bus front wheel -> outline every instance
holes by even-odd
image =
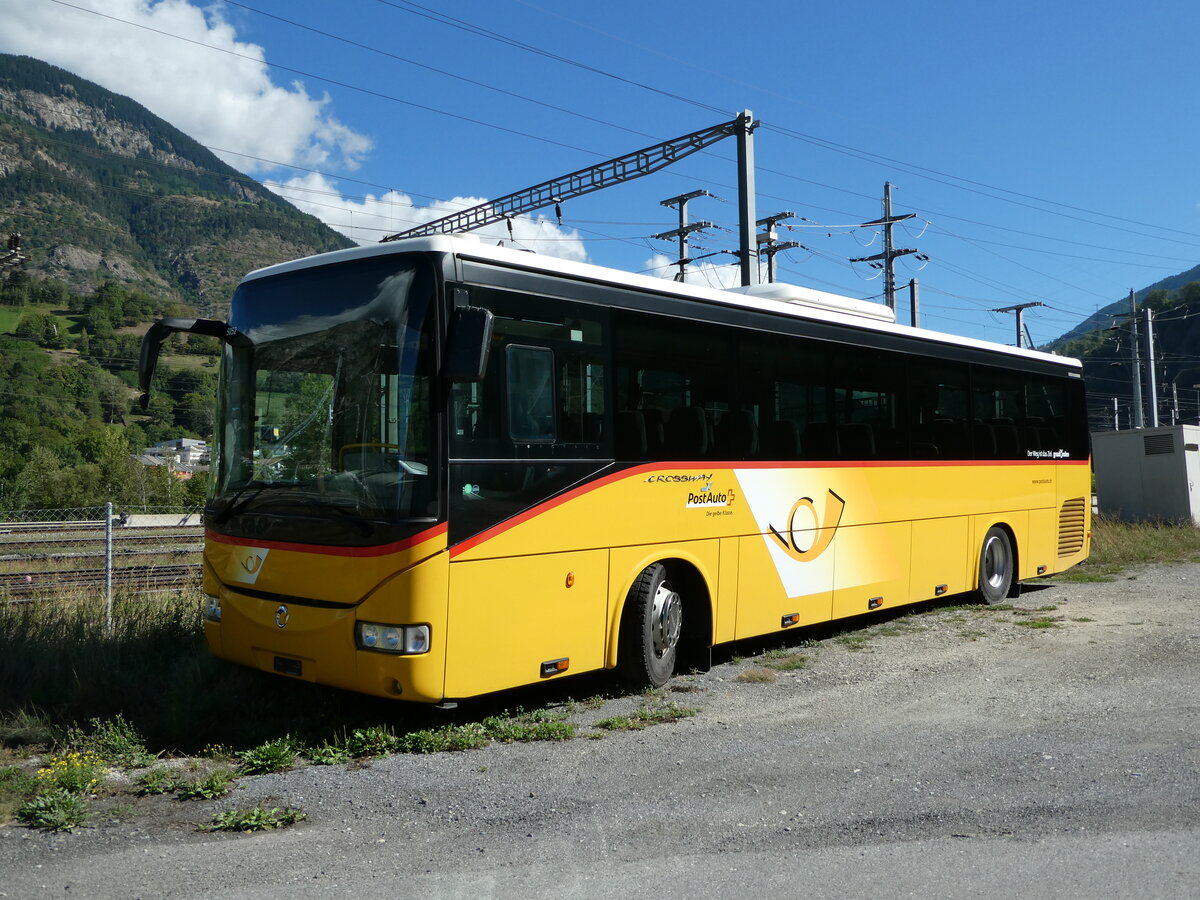
[[[1005,529],[993,525],[985,536],[980,555],[979,570],[979,592],[984,604],[996,604],[1004,601],[1009,595],[1013,583],[1015,563],[1011,540]]]
[[[618,655],[618,673],[621,679],[632,687],[662,687],[674,673],[683,616],[683,601],[667,579],[667,568],[659,562],[644,569],[632,586],[627,596],[622,622]]]

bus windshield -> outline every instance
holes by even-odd
[[[340,545],[368,545],[396,539],[437,518],[438,480],[434,434],[434,326],[432,273],[416,259],[393,256],[301,269],[243,282],[233,297],[230,324],[251,339],[249,346],[227,347],[221,377],[221,411],[214,490],[205,521],[218,530],[261,538]]]

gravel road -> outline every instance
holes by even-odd
[[[397,897],[659,896],[954,897],[1200,897],[1200,620],[1200,564],[1128,571],[1107,583],[1037,585],[1006,611],[949,606],[914,616],[856,621],[851,630],[800,633],[787,647],[809,658],[804,668],[762,670],[788,661],[739,645],[706,675],[677,677],[662,697],[624,697],[572,708],[581,736],[571,742],[495,745],[476,751],[378,759],[363,765],[301,768],[284,774],[242,779],[232,796],[209,804],[150,798],[125,819],[57,837],[18,827],[0,828],[0,897]],[[194,827],[222,809],[257,805],[300,807],[309,817],[291,829],[248,835],[200,833]],[[648,704],[673,703],[698,709],[696,716],[636,731],[600,731],[589,723]]]

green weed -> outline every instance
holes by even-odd
[[[421,754],[479,749],[487,745],[491,740],[482,723],[466,723],[459,725],[450,725],[439,728],[417,730],[404,735],[399,740],[398,752]]]
[[[640,730],[653,725],[671,723],[696,715],[699,709],[679,706],[673,703],[664,703],[659,705],[641,707],[631,715],[619,715],[599,720],[594,723],[595,727],[608,731],[627,730]]]
[[[321,745],[307,748],[304,755],[315,765],[336,765],[347,762],[353,758],[345,747],[326,742]]]
[[[214,816],[211,824],[200,828],[203,831],[226,831],[249,832],[275,829],[292,825],[307,818],[306,814],[297,809],[289,808],[284,809],[255,807],[243,810],[230,810]]]
[[[519,711],[513,715],[489,716],[481,722],[488,737],[492,740],[505,743],[543,741],[562,741],[572,739],[575,735],[575,726],[566,721],[566,712],[536,710],[529,712]]]
[[[254,775],[284,772],[295,765],[299,747],[295,738],[289,734],[243,751],[239,755],[241,762],[241,774]]]
[[[400,740],[391,729],[381,726],[371,726],[363,728],[354,729],[342,744],[345,753],[354,758],[382,756],[397,752],[400,746]]]
[[[765,664],[770,668],[779,671],[794,671],[806,668],[810,665],[811,659],[806,655],[798,653],[788,653],[788,654],[771,658]]]
[[[125,720],[122,714],[118,713],[113,718],[106,720],[92,718],[89,723],[90,729],[86,730],[75,726],[68,728],[64,740],[65,746],[84,752],[94,754],[111,764],[128,768],[137,768],[150,765],[156,757],[147,751],[143,740],[134,727]]]
[[[38,770],[36,775],[38,790],[44,792],[62,791],[81,795],[94,792],[103,784],[107,775],[107,769],[101,757],[89,751],[72,751],[53,755],[49,760],[49,764]]]
[[[835,638],[836,642],[843,645],[849,650],[856,651],[865,649],[868,644],[868,638],[861,634],[843,634]]]
[[[173,773],[165,769],[154,769],[143,774],[139,780],[136,792],[138,796],[160,795],[173,792],[176,788],[176,780]]]
[[[21,822],[31,827],[53,832],[69,832],[87,823],[89,816],[89,811],[87,799],[77,793],[59,788],[53,788],[39,793],[22,804],[16,811],[16,818]]]
[[[213,760],[223,762],[230,762],[236,758],[236,753],[230,746],[219,743],[215,743],[207,745],[199,751],[199,756]]]
[[[175,786],[178,798],[183,801],[204,799],[209,800],[225,796],[232,788],[234,780],[234,773],[227,769],[222,768],[215,770],[202,778],[185,782],[178,782]]]
[[[37,783],[35,777],[19,767],[15,766],[0,767],[0,826],[4,825],[16,810],[29,796],[35,792]]]

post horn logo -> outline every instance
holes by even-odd
[[[290,613],[288,607],[285,605],[280,605],[277,609],[275,615],[275,622],[278,628],[283,629],[287,624],[290,617]]]
[[[265,558],[263,554],[256,552],[251,552],[241,560],[241,566],[248,574],[253,575],[257,574],[263,563]]]
[[[832,541],[844,511],[845,501],[830,488],[827,495],[823,519],[819,516],[813,498],[805,497],[796,501],[788,516],[786,528],[783,532],[768,524],[771,536],[788,556],[797,561],[804,562],[815,560],[827,549]],[[811,539],[811,543],[803,548],[797,538],[796,514],[803,509],[811,516],[813,525],[821,524],[814,533],[810,528],[801,527],[800,532],[804,539]]]

